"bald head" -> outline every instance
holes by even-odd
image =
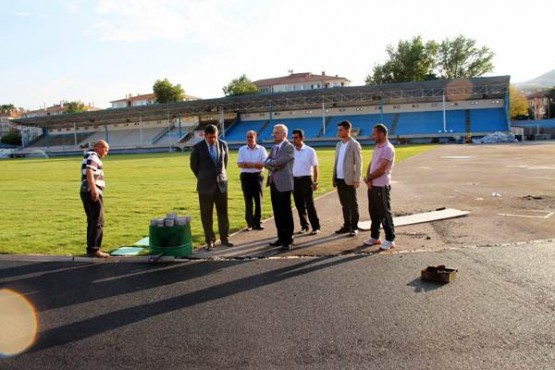
[[[97,141],[94,145],[95,149],[96,148],[100,146],[104,147],[109,148],[109,144],[104,140],[101,140]]]
[[[108,154],[109,150],[109,144],[104,140],[98,140],[94,145],[94,150],[98,155],[101,158],[103,158]]]

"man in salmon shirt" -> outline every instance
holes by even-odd
[[[364,180],[368,187],[368,194],[369,210],[371,221],[371,237],[363,242],[367,246],[380,245],[380,250],[388,250],[395,247],[395,234],[390,202],[391,180],[391,172],[394,164],[395,154],[395,149],[388,139],[388,131],[386,126],[382,124],[376,124],[373,129],[373,138],[375,142],[375,148],[373,152],[372,160],[368,167],[367,174]],[[380,225],[382,225],[385,233],[385,241],[383,242],[379,239]]]

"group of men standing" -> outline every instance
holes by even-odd
[[[300,128],[292,131],[293,144],[287,140],[288,127],[278,123],[273,129],[274,144],[269,155],[263,147],[257,143],[257,133],[252,130],[246,133],[246,144],[239,149],[237,163],[240,169],[240,180],[245,203],[245,218],[248,230],[263,230],[261,215],[263,191],[263,170],[268,169],[267,184],[270,188],[271,200],[277,232],[277,239],[269,245],[285,251],[292,249],[294,228],[291,201],[292,193],[301,224],[300,234],[309,233],[313,235],[320,233],[320,221],[314,204],[313,193],[318,187],[318,160],[315,150],[304,143],[304,132]],[[213,125],[207,125],[204,130],[204,139],[192,147],[190,158],[190,167],[196,178],[202,224],[208,251],[215,246],[216,239],[213,227],[213,211],[215,205],[217,214],[219,237],[222,246],[234,247],[229,238],[228,199],[228,185],[227,168],[229,157],[229,150],[226,142],[218,138],[218,128]],[[371,221],[371,236],[363,243],[370,246],[379,245],[382,250],[393,248],[395,236],[390,204],[391,175],[395,154],[394,146],[388,140],[386,126],[379,124],[373,127],[373,136],[376,146],[365,176],[362,180],[366,183]],[[358,232],[359,212],[357,192],[362,176],[362,149],[360,143],[351,136],[351,123],[345,120],[338,124],[339,141],[336,146],[333,174],[333,185],[337,190],[342,210],[343,224],[335,233],[356,236]],[[102,192],[104,188],[104,176],[101,159],[108,153],[109,145],[101,140],[93,149],[85,154],[82,166],[82,179],[81,196],[87,216],[87,254],[92,257],[108,257],[101,249],[103,220]],[[386,239],[383,243],[379,238],[380,226],[384,227]]]
[[[239,149],[237,161],[245,204],[245,218],[248,230],[264,230],[261,220],[264,176],[264,169],[269,170],[266,185],[270,187],[271,201],[278,238],[269,246],[280,247],[285,251],[293,247],[294,224],[291,206],[291,194],[297,209],[301,226],[299,234],[310,233],[314,235],[320,232],[320,221],[314,204],[313,193],[318,187],[318,160],[315,150],[304,143],[304,131],[296,128],[292,133],[293,143],[288,141],[288,127],[278,123],[273,129],[274,144],[269,155],[263,147],[257,143],[257,133],[251,129],[246,135],[246,144]],[[367,245],[380,245],[380,249],[389,249],[395,246],[394,242],[395,236],[390,204],[391,174],[395,153],[394,148],[387,138],[387,127],[381,124],[374,126],[373,137],[376,144],[372,160],[362,180],[362,149],[360,143],[350,135],[352,127],[350,121],[343,121],[338,124],[338,135],[340,139],[336,146],[335,160],[333,174],[333,184],[337,189],[343,217],[343,225],[334,233],[341,234],[358,235],[359,212],[357,190],[362,181],[366,182],[371,222],[371,237],[363,242]],[[213,124],[205,127],[205,139],[194,146],[191,155],[191,168],[197,179],[197,188],[207,249],[214,247],[215,238],[212,226],[213,205],[216,204],[221,245],[234,246],[229,240],[229,224],[227,212],[227,168],[228,149],[225,142],[217,139],[218,130]],[[384,228],[386,239],[383,243],[379,238],[380,225]]]

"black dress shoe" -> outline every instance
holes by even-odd
[[[273,247],[277,246],[281,246],[283,244],[280,240],[276,240],[276,241],[269,243],[269,246]]]
[[[228,240],[222,240],[221,243],[222,246],[229,247],[234,247],[234,244],[232,243]]]
[[[260,225],[256,226],[254,226],[253,229],[256,230],[264,230],[264,226]]]
[[[343,226],[341,228],[335,231],[335,234],[345,234],[350,232],[351,231],[347,228]]]
[[[283,251],[287,251],[291,250],[292,247],[291,244],[283,244],[280,250]]]

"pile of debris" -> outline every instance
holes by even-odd
[[[506,143],[511,143],[518,142],[518,140],[513,133],[494,132],[483,137],[479,139],[474,139],[471,141],[475,144],[485,144]]]

